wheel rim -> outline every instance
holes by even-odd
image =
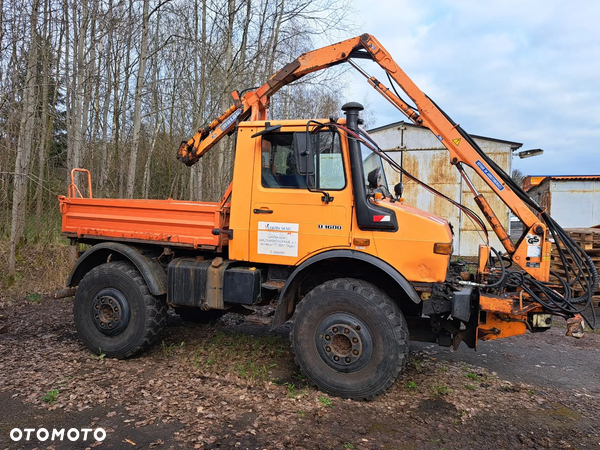
[[[99,291],[94,298],[92,305],[92,319],[97,329],[103,334],[108,336],[112,336],[120,334],[126,328],[129,323],[130,315],[129,303],[123,293],[116,289],[112,288],[107,288]]]
[[[337,313],[326,317],[318,326],[316,332],[316,348],[323,361],[334,370],[345,373],[352,373],[360,371],[370,362],[373,355],[373,339],[369,329],[361,320],[352,315],[344,313]]]

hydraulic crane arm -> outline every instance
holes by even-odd
[[[429,128],[449,151],[451,163],[456,166],[473,192],[475,200],[508,253],[524,260],[518,264],[539,280],[547,281],[549,271],[545,264],[525,264],[527,249],[525,244],[516,248],[485,199],[475,188],[463,169],[463,164],[471,167],[491,188],[524,224],[525,230],[539,236],[540,242],[546,242],[546,226],[529,208],[496,171],[494,163],[486,157],[466,132],[456,124],[430,99],[416,85],[397,64],[381,44],[372,35],[363,35],[306,53],[284,67],[274,75],[264,84],[255,90],[248,92],[240,98],[237,92],[233,92],[234,104],[218,118],[206,126],[199,129],[195,136],[186,142],[182,142],[178,152],[178,158],[188,165],[194,164],[225,135],[231,132],[240,120],[266,120],[266,112],[271,96],[284,86],[310,73],[348,61],[366,77],[371,85],[416,125]],[[406,94],[415,105],[414,109],[377,79],[366,74],[352,59],[369,59],[375,61]]]
[[[299,58],[283,67],[264,84],[255,90],[247,92],[240,100],[238,92],[233,91],[234,104],[219,117],[206,126],[202,126],[198,131],[189,141],[181,143],[176,157],[187,165],[193,165],[208,151],[226,135],[233,130],[238,122],[248,119],[253,120],[266,120],[266,108],[269,106],[270,98],[281,88],[309,73],[327,68],[348,60],[350,53],[356,48],[360,48],[361,37],[357,37],[336,44],[303,54]]]

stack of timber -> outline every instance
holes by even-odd
[[[600,228],[571,228],[565,230],[569,235],[591,258],[595,265],[597,270],[600,272]],[[553,245],[551,256],[551,270],[560,275],[564,275],[564,272],[557,249]],[[600,288],[595,293],[592,301],[595,308],[600,308]],[[576,294],[581,294],[581,292],[576,292]]]

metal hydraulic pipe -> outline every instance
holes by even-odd
[[[495,213],[485,198],[476,188],[466,173],[461,163],[457,163],[456,166],[459,172],[474,195],[474,200],[481,210],[507,252],[510,254],[514,253],[516,249],[507,232],[500,222]]]

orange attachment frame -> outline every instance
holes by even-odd
[[[76,172],[81,172],[87,174],[88,188],[89,197],[87,198],[92,198],[92,191],[91,174],[87,169],[73,168],[70,174],[71,182],[68,188],[68,198],[77,198],[77,193],[80,198],[84,198],[81,192],[77,186],[75,182],[74,176]]]

